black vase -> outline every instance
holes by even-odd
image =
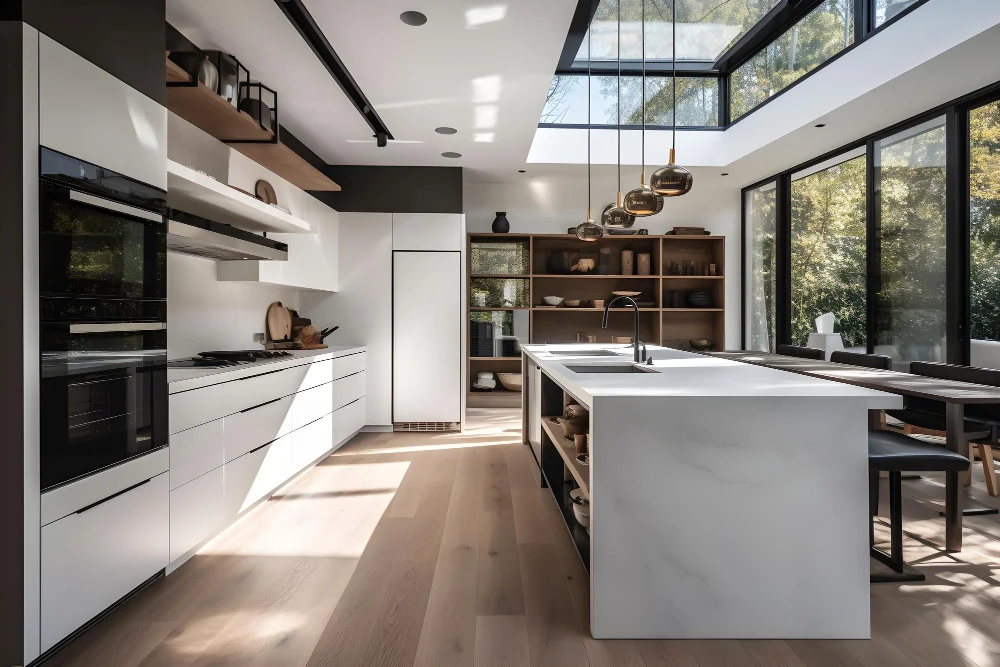
[[[495,233],[508,233],[510,230],[510,224],[506,217],[506,212],[496,212],[496,216],[492,224],[492,231]]]

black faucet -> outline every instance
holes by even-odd
[[[619,301],[624,301],[634,309],[634,329],[632,341],[634,350],[634,363],[642,363],[646,358],[646,354],[645,345],[640,342],[639,337],[639,307],[633,298],[627,296],[619,295],[610,300],[606,305],[603,316],[602,323],[602,328],[606,329],[608,325],[608,317],[610,309]],[[642,345],[642,353],[640,356],[640,345]]]

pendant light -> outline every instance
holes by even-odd
[[[586,220],[576,228],[576,236],[580,241],[595,242],[603,237],[603,228],[591,219],[591,132],[590,128],[591,120],[591,61],[592,37],[591,32],[588,28],[588,62],[587,95],[588,118],[587,129],[587,160],[588,194],[587,211]]]
[[[606,206],[602,213],[601,224],[605,229],[614,230],[631,228],[635,221],[635,217],[622,208],[621,179],[621,152],[620,148],[621,122],[621,0],[617,4],[617,38],[618,60],[617,93],[617,148],[618,190],[615,204]]]
[[[623,207],[628,213],[638,217],[644,217],[654,215],[660,212],[663,206],[663,197],[655,193],[645,185],[645,160],[644,156],[645,142],[645,84],[646,80],[644,40],[645,32],[645,0],[642,0],[641,20],[642,76],[642,145],[641,149],[642,161],[642,168],[639,187],[632,190],[625,195]]]
[[[673,107],[672,139],[669,157],[669,164],[654,172],[650,181],[650,188],[657,194],[666,197],[680,196],[688,193],[693,185],[693,176],[690,171],[676,164],[675,159],[676,127],[678,122],[677,111],[676,82],[676,0],[672,1],[672,69]]]

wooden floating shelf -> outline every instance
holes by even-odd
[[[480,307],[472,307],[469,309],[473,312],[503,311],[512,311],[529,310],[529,307]]]
[[[470,278],[474,279],[479,278],[489,278],[512,279],[529,279],[532,274],[470,274]]]
[[[565,279],[569,278],[576,279],[639,279],[648,280],[657,279],[661,276],[655,275],[602,275],[590,273],[582,274],[532,274],[532,278],[547,279]]]
[[[575,444],[558,433],[549,421],[551,417],[545,416],[540,419],[542,427],[562,457],[577,484],[581,489],[585,498],[590,501],[589,486],[589,467],[579,463],[576,459],[576,453]]]
[[[312,231],[309,223],[261,201],[184,165],[168,160],[168,205],[181,211],[253,231],[289,233],[308,233]]]
[[[723,308],[665,308],[660,310],[664,312],[723,312]]]
[[[489,357],[471,356],[470,354],[469,358],[471,361],[494,362],[508,362],[515,361],[520,363],[522,360],[520,356],[512,357]]]
[[[664,279],[689,280],[722,280],[723,276],[716,275],[716,276],[695,275],[691,276],[675,275],[665,275],[660,277]]]
[[[539,312],[549,312],[553,311],[562,312],[604,312],[605,308],[579,307],[567,307],[563,306],[551,307],[541,307],[535,306],[531,310]],[[660,308],[650,307],[639,308],[639,312],[655,312],[661,310]],[[633,312],[632,308],[611,308],[609,312]],[[699,310],[710,310],[708,309],[696,309]]]
[[[341,187],[284,144],[274,142],[273,132],[262,127],[249,114],[242,112],[200,82],[195,85],[175,85],[166,87],[167,108],[172,112],[261,165],[304,190],[341,191]],[[185,71],[167,57],[165,67],[166,83],[191,83],[192,79]]]

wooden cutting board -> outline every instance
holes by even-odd
[[[269,336],[271,341],[282,341],[290,339],[292,330],[290,313],[286,307],[280,302],[274,302],[269,305],[266,315],[266,324]]]

